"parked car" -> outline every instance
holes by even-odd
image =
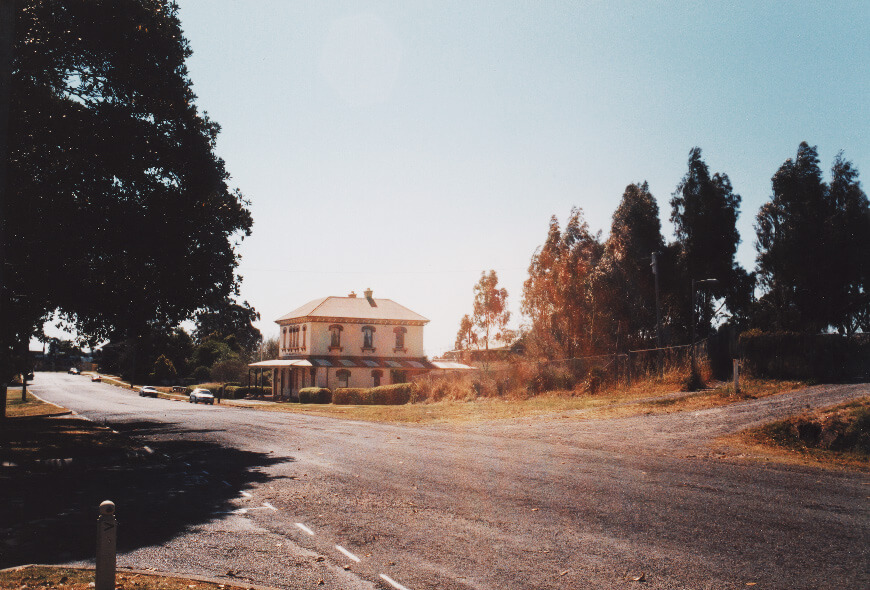
[[[97,374],[93,374],[92,376],[91,374],[91,381],[94,382],[101,382],[102,378],[101,375]]]
[[[150,397],[157,398],[159,392],[155,387],[151,386],[142,386],[139,391],[139,396],[144,397]]]
[[[75,367],[70,367],[67,374],[76,375],[80,374],[79,370]]]
[[[201,403],[214,404],[215,399],[213,395],[209,390],[202,388],[197,388],[192,391],[189,398],[190,403]]]

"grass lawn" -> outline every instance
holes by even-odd
[[[23,568],[0,572],[0,590],[40,590],[44,589],[89,590],[94,582],[94,571],[85,569],[41,566],[28,566]],[[237,586],[207,582],[177,577],[171,577],[120,570],[116,573],[116,590],[240,590],[250,586]]]
[[[680,382],[654,380],[635,384],[630,387],[612,388],[596,394],[578,394],[570,391],[552,392],[524,399],[498,398],[474,398],[467,400],[447,400],[407,404],[398,406],[343,406],[328,404],[308,404],[286,403],[266,404],[256,407],[263,410],[301,413],[366,421],[401,423],[464,423],[552,415],[581,419],[601,419],[648,414],[659,414],[716,407],[748,399],[783,393],[804,386],[802,382],[746,379],[742,384],[740,394],[734,395],[730,384],[699,392],[680,392]]]

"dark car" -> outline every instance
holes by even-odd
[[[142,386],[139,391],[139,396],[144,397],[150,397],[157,398],[159,392],[154,387],[150,386]]]

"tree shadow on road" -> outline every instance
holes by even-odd
[[[150,436],[147,442],[154,452],[135,455],[124,452],[86,457],[63,465],[41,462],[0,470],[0,568],[29,563],[53,563],[94,559],[97,515],[100,502],[107,499],[114,501],[119,524],[118,551],[162,544],[188,528],[219,518],[238,507],[234,502],[246,487],[274,479],[261,470],[266,467],[295,459],[231,448],[212,441],[185,440],[201,431],[183,429],[171,424],[141,423],[123,425],[124,430]]]

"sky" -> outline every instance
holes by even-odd
[[[828,171],[838,150],[867,175],[870,170],[870,2],[467,2],[350,2],[271,0],[179,0],[181,25],[194,53],[187,63],[199,107],[222,126],[216,149],[251,208],[254,232],[240,244],[241,296],[262,314],[258,325],[266,338],[278,335],[275,319],[312,299],[372,289],[376,298],[389,298],[430,319],[424,339],[428,356],[452,349],[461,316],[472,311],[473,287],[484,270],[494,269],[508,293],[514,328],[521,323],[520,301],[530,259],[545,238],[551,214],[564,223],[572,206],[581,207],[591,228],[606,237],[612,216],[628,183],[647,181],[659,204],[665,238],[673,239],[669,200],[686,169],[689,149],[699,145],[712,172],[725,172],[742,199],[738,261],[750,270],[755,264],[753,217],[771,193],[770,178],[803,140],[818,147],[823,168]]]

